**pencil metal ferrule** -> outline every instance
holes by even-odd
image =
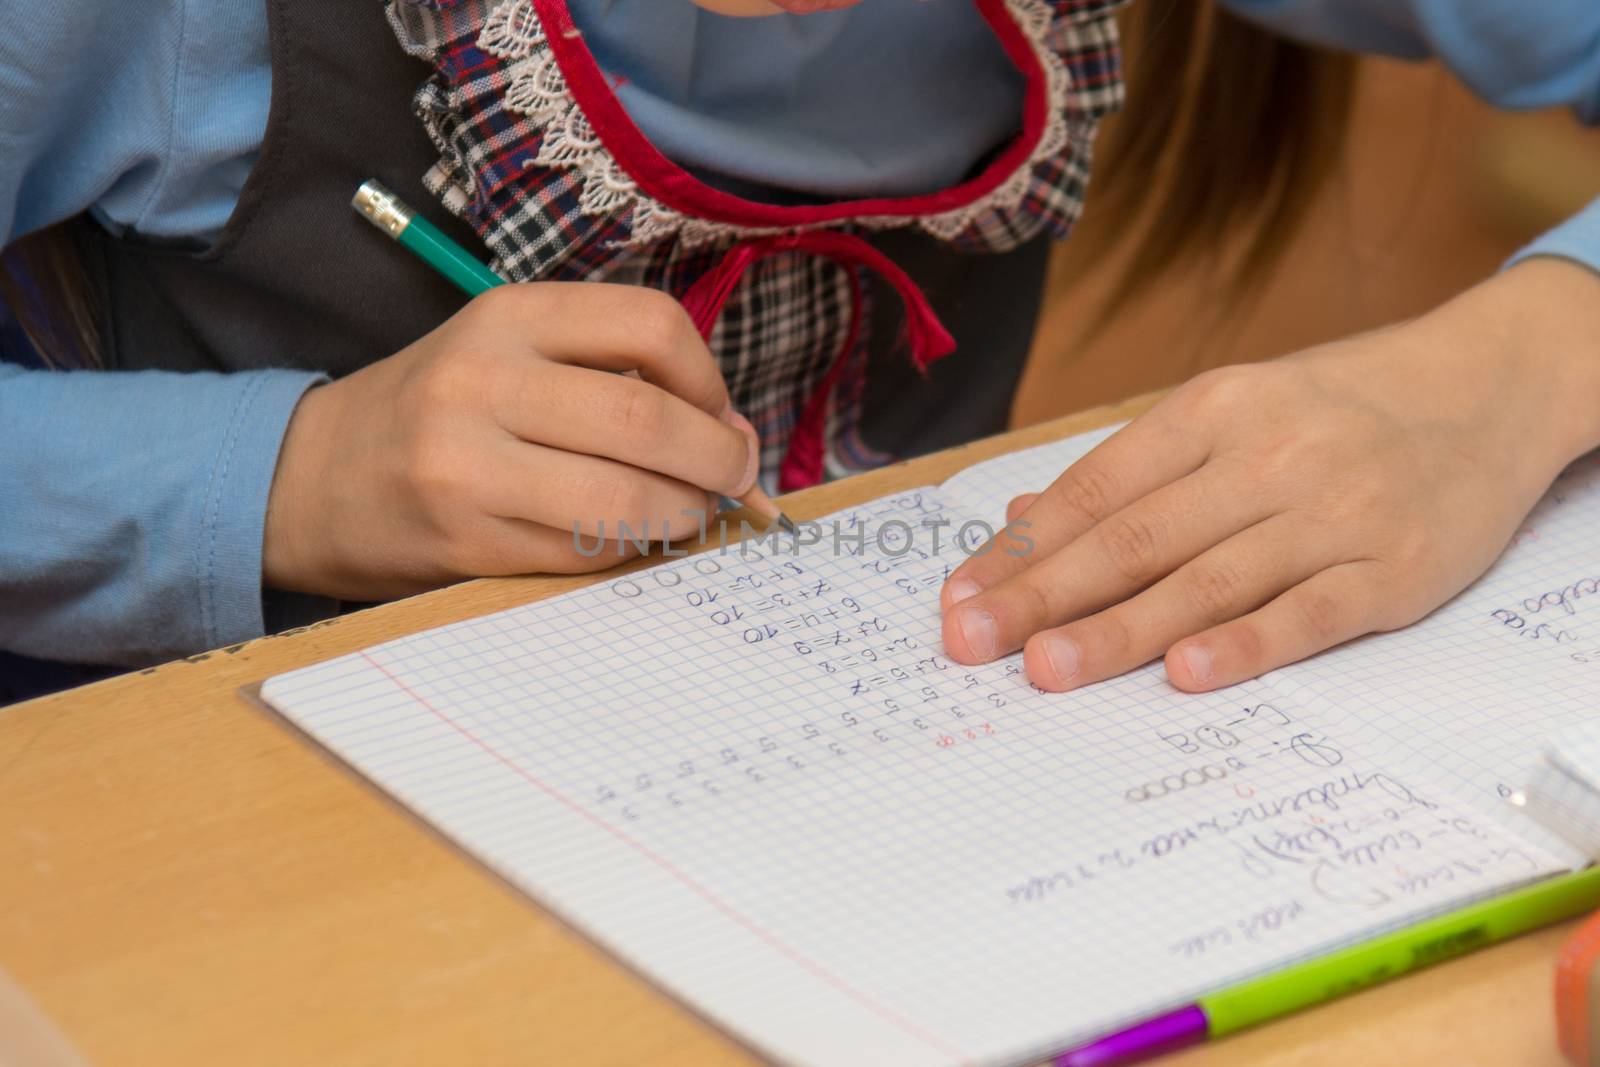
[[[413,221],[414,213],[405,203],[381,184],[375,181],[367,181],[360,187],[352,202],[355,209],[375,226],[397,240]]]

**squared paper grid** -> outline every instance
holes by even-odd
[[[1539,761],[1541,744],[1554,732],[1600,715],[1600,592],[1575,598],[1571,614],[1557,605],[1528,611],[1545,594],[1575,586],[1588,591],[1600,578],[1600,456],[1589,456],[1569,467],[1527,519],[1514,542],[1492,569],[1461,595],[1406,630],[1369,637],[1266,675],[1261,681],[1333,717],[1343,734],[1372,751],[1400,751],[1405,761],[1514,832],[1576,866],[1587,857],[1511,803]],[[1119,429],[1120,425],[1007,455],[967,469],[945,484],[964,501],[973,502],[992,522],[1003,523],[1005,503],[1018,492],[1041,490],[1066,468]],[[1590,816],[1600,823],[1600,795],[1597,791]],[[1524,621],[1496,619],[1497,611],[1517,613]],[[1556,751],[1582,748],[1576,736]],[[1562,633],[1538,632],[1539,623],[1549,623]],[[1562,792],[1569,807],[1576,799],[1570,789]],[[1600,754],[1591,757],[1600,782]]]
[[[1174,693],[1154,667],[1065,697],[1037,694],[1021,679],[1016,658],[973,671],[938,661],[937,581],[958,556],[950,548],[935,558],[833,557],[824,552],[746,562],[736,551],[676,562],[538,604],[417,635],[269,682],[262,695],[283,713],[502,874],[772,1056],[795,1064],[1019,1063],[1237,979],[1556,869],[1548,855],[1495,831],[1406,766],[1381,766],[1268,686],[1248,686],[1201,698]],[[1135,786],[1218,762],[1218,749],[1188,755],[1159,736],[1240,719],[1241,708],[1272,704],[1292,726],[1243,725],[1249,766],[1159,802],[1130,803]],[[849,514],[874,518],[965,517],[926,490],[874,502]],[[846,594],[876,621],[856,645],[822,645],[842,620],[804,621],[822,605],[839,612]],[[1311,801],[1235,826],[1229,820],[1260,798],[1305,797],[1343,781],[1332,806]],[[1336,767],[1311,767],[1286,739],[1315,722],[1319,743],[1342,754]],[[730,627],[707,622],[713,603],[747,613]],[[1153,858],[1178,826],[1195,839]],[[820,577],[834,587],[819,600],[796,595]],[[1388,857],[1397,827],[1417,843]],[[989,485],[1030,483],[991,467]],[[872,690],[852,696],[844,679],[866,679]],[[922,684],[940,694],[919,715]]]
[[[1557,605],[1539,606],[1541,598],[1600,580],[1600,456],[1591,456],[1570,467],[1530,515],[1510,548],[1483,577],[1443,607],[1404,631],[1367,637],[1313,659],[1269,674],[1263,680],[1301,700],[1337,710],[1357,744],[1400,754],[1505,827],[1577,865],[1585,858],[1511,803],[1539,761],[1544,740],[1557,731],[1593,719],[1600,710],[1600,592],[1570,599],[1571,612]]]

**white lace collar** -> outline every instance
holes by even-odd
[[[592,217],[626,216],[631,223],[628,235],[615,243],[619,246],[642,246],[673,236],[689,246],[803,229],[848,225],[879,229],[915,225],[940,240],[952,240],[991,213],[1017,212],[1028,192],[1036,169],[1061,154],[1068,146],[1070,129],[1065,107],[1072,85],[1066,62],[1048,42],[1054,15],[1048,0],[1003,0],[1032,48],[1046,77],[1047,105],[1043,130],[1025,161],[994,189],[950,210],[917,216],[892,213],[786,226],[750,226],[701,218],[679,212],[645,193],[600,138],[578,104],[559,65],[533,0],[500,0],[487,17],[477,42],[481,51],[507,62],[510,83],[505,95],[506,107],[542,129],[543,135],[536,156],[524,166],[572,171],[581,183],[580,211]]]

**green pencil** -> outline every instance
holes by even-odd
[[[357,212],[473,298],[504,283],[504,279],[474,257],[425,218],[418,215],[398,197],[378,182],[369,180],[360,187],[352,203]]]

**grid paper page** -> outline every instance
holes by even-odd
[[[1540,758],[1543,740],[1552,732],[1596,716],[1600,704],[1600,456],[1590,456],[1567,470],[1529,517],[1504,555],[1484,577],[1423,621],[1400,632],[1372,636],[1268,675],[1265,680],[1303,702],[1335,709],[1342,733],[1371,750],[1399,753],[1505,827],[1556,852],[1574,866],[1584,858],[1509,802]]]
[[[1094,430],[1090,432],[1007,454],[974,465],[956,474],[941,485],[940,491],[957,506],[985,520],[998,529],[1005,525],[1006,504],[1017,495],[1044,490],[1068,467],[1127,424],[1123,423]]]
[[[1539,744],[1553,730],[1600,712],[1600,591],[1600,456],[1591,456],[1569,468],[1534,512],[1500,562],[1468,591],[1417,625],[1393,634],[1377,635],[1268,675],[1264,681],[1289,693],[1374,751],[1398,744],[1413,768],[1442,768],[1435,774],[1454,794],[1465,798],[1503,825],[1577,866],[1590,850],[1574,850],[1509,802],[1537,761]],[[1001,527],[1007,502],[1021,492],[1038,491],[1126,423],[999,457],[967,469],[943,484],[946,493]],[[1591,619],[1581,627],[1576,616],[1586,597]],[[1600,796],[1597,792],[1593,816],[1600,821]]]
[[[1249,975],[1551,872],[1559,866],[1415,775],[1364,753],[1264,686],[1186,697],[1152,668],[1070,695],[1045,695],[1025,683],[1017,658],[970,670],[940,655],[937,588],[960,554],[947,540],[903,552],[868,535],[863,544],[702,554],[522,608],[417,635],[269,681],[262,694],[269,703],[504,876],[767,1055],[793,1065],[885,1067],[1023,1063]],[[958,527],[963,520],[928,489],[878,501],[840,516],[841,529]]]

